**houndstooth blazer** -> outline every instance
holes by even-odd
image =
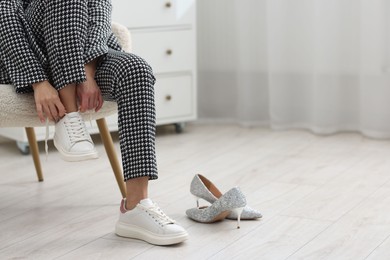
[[[31,84],[45,80],[49,80],[55,88],[59,89],[70,83],[78,83],[85,80],[84,64],[104,55],[111,49],[118,51],[122,50],[116,38],[111,31],[111,0],[72,0],[75,1],[85,1],[86,12],[79,11],[79,6],[75,4],[75,9],[69,14],[60,13],[62,7],[66,6],[69,13],[69,5],[72,5],[72,1],[56,1],[60,10],[57,14],[55,9],[42,17],[39,5],[46,7],[55,1],[49,0],[10,0],[0,2],[1,7],[0,24],[0,83],[14,85],[18,93],[32,92]],[[81,49],[79,45],[73,45],[66,42],[69,32],[77,32],[81,30],[72,18],[78,15],[77,19],[85,19],[86,29],[85,43]],[[49,28],[40,28],[41,19],[52,20],[55,24],[59,18],[62,22],[61,26],[68,25],[63,35],[54,35]],[[28,8],[33,4],[37,5],[36,15],[27,15]],[[56,39],[51,45],[47,44],[47,38]],[[61,53],[67,53],[66,60],[62,61]],[[45,36],[41,35],[41,30],[48,30]]]

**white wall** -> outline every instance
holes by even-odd
[[[266,30],[266,0],[198,0],[198,83],[199,120],[210,119],[216,119],[225,121],[234,120],[238,117],[243,121],[259,121],[259,117],[262,121],[268,121],[268,103],[267,74],[265,69],[267,64],[266,48],[252,47],[266,44],[265,36]],[[245,95],[254,95],[260,98],[251,104],[242,104],[248,99]],[[257,111],[254,113],[247,114],[246,110]],[[255,53],[249,51],[252,50],[259,50]],[[243,87],[246,91],[241,91]]]

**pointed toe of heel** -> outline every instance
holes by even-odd
[[[262,218],[262,214],[258,211],[248,206],[245,206],[242,211],[240,218],[242,220],[253,220]],[[226,218],[232,220],[236,220],[238,219],[238,215],[236,212],[232,211]]]

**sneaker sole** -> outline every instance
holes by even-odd
[[[172,235],[162,235],[151,233],[151,232],[136,226],[126,224],[118,222],[116,225],[115,230],[116,235],[123,237],[137,239],[145,241],[151,244],[158,245],[171,245],[180,243],[188,239],[188,233],[183,233]]]
[[[99,157],[97,152],[95,149],[93,152],[81,154],[71,154],[67,153],[57,146],[55,139],[53,139],[53,143],[56,148],[59,152],[62,159],[69,162],[74,162],[83,161],[87,160],[96,159]]]

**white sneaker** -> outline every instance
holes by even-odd
[[[98,154],[94,147],[94,144],[86,128],[86,125],[79,112],[73,112],[65,115],[60,121],[55,124],[54,145],[60,153],[63,160],[70,161],[79,161],[98,158]]]
[[[141,200],[139,204],[134,209],[127,211],[125,208],[125,199],[121,202],[119,219],[116,225],[115,233],[119,236],[143,240],[151,244],[158,245],[170,245],[180,243],[184,241],[188,238],[188,234],[184,229],[184,228],[176,224],[174,220],[165,215],[159,207],[149,199]]]

